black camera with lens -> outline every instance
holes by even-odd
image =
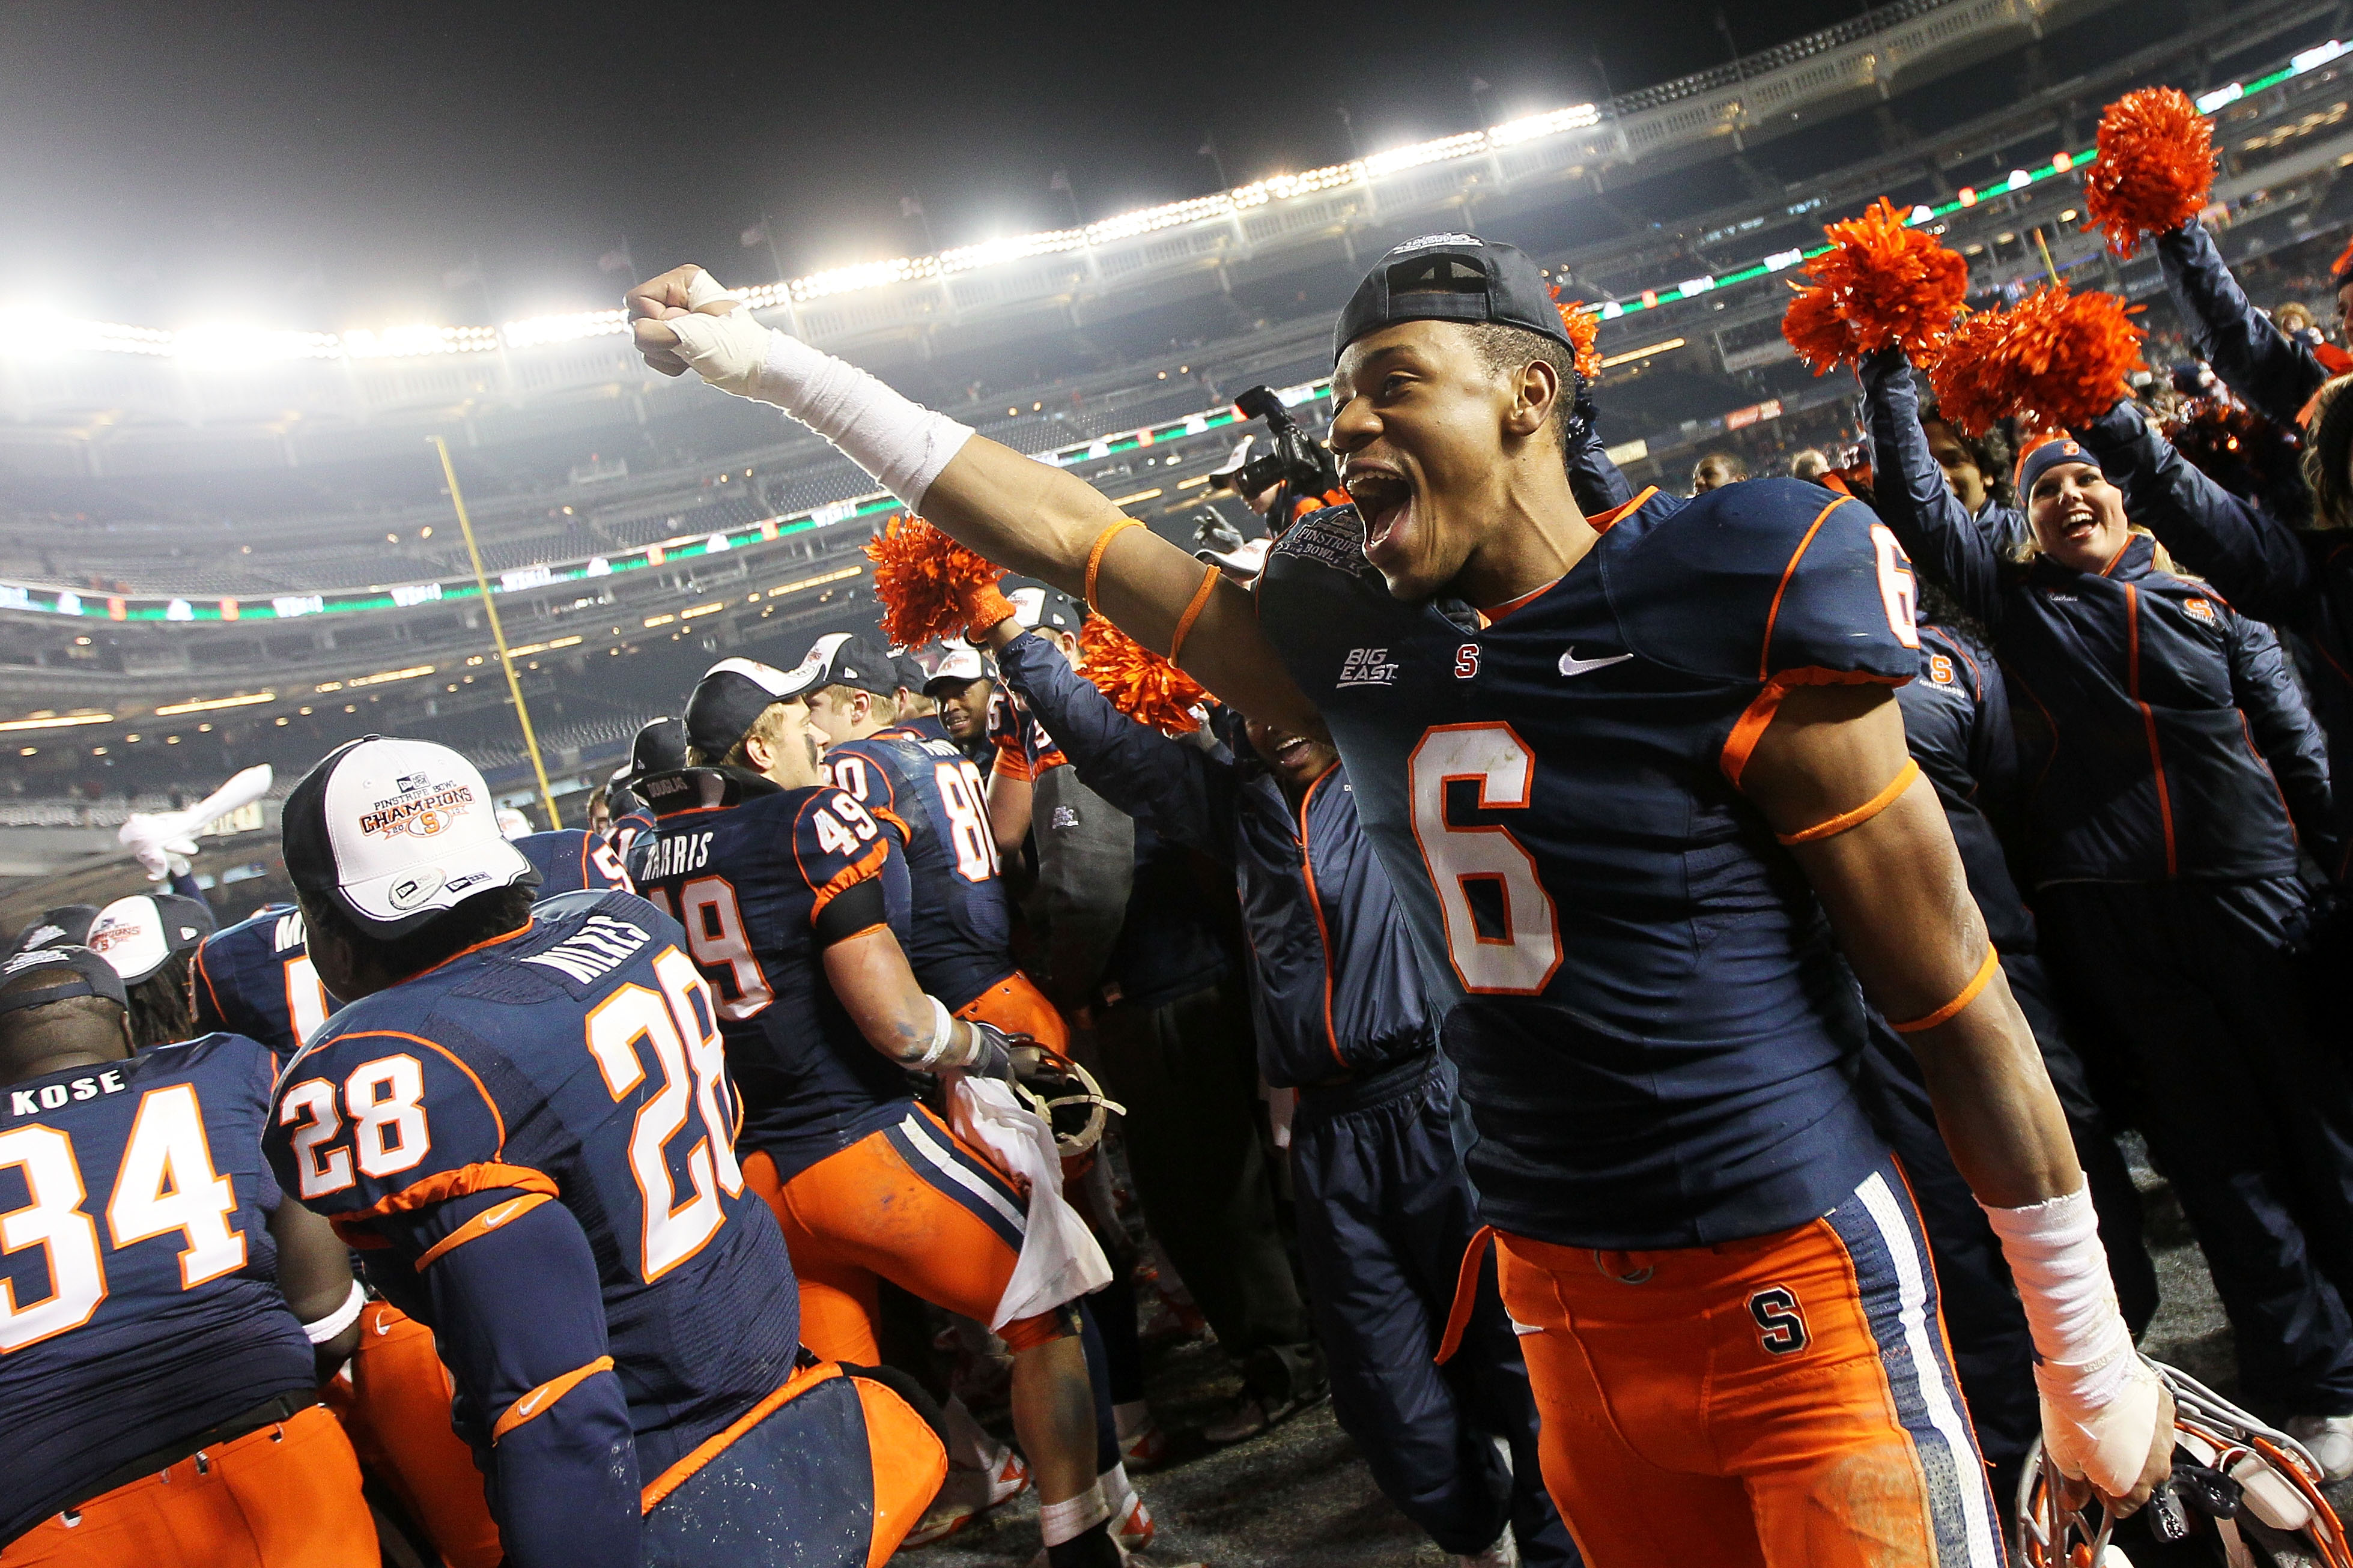
[[[1339,486],[1339,475],[1331,453],[1293,417],[1275,391],[1263,384],[1244,390],[1233,399],[1236,409],[1246,417],[1264,420],[1271,450],[1251,459],[1230,476],[1231,487],[1237,494],[1249,498],[1279,484],[1292,496],[1318,496]]]

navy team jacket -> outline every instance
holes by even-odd
[[[1880,475],[1877,510],[1920,568],[1941,582],[1989,630],[2010,682],[2042,716],[2046,733],[2025,759],[2028,862],[2036,886],[2063,881],[2250,880],[2295,876],[2300,838],[2326,861],[2333,831],[2331,793],[2323,742],[2269,627],[2237,613],[2214,588],[2157,569],[2152,541],[2137,533],[2103,573],[2074,572],[2045,557],[2024,565],[2006,559],[1954,500],[1925,444],[1910,369],[1893,350],[1865,365],[1864,378]],[[2084,441],[2114,480],[2137,456],[2119,443]]]
[[[2300,529],[2253,502],[2224,495],[2202,504],[2156,509],[2143,521],[2182,564],[2204,576],[2242,612],[2297,635],[2314,714],[2328,739],[2333,776],[2353,776],[2353,531]],[[2194,221],[2160,237],[2158,248],[2170,293],[2203,356],[2234,394],[2256,411],[2288,427],[2327,375],[2306,345],[2284,335],[2245,298],[2206,231]],[[2340,883],[2353,871],[2353,790],[2337,794],[2336,856],[2328,868]],[[2193,481],[2177,470],[2189,467],[2167,447],[2171,462],[2136,478],[2154,490],[2187,492]]]
[[[1179,742],[1126,717],[1043,641],[1025,635],[998,656],[999,669],[1060,744],[1085,784],[1123,812],[1234,869],[1256,984],[1252,994],[1262,1076],[1277,1088],[1310,1086],[1377,1069],[1435,1048],[1436,1022],[1427,1008],[1410,933],[1359,818],[1345,768],[1337,765],[1310,787],[1302,817],[1294,817],[1275,780],[1261,762]]]

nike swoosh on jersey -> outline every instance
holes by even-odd
[[[523,1204],[523,1200],[518,1198],[484,1215],[482,1224],[485,1230],[493,1229],[511,1219]]]
[[[1630,659],[1634,657],[1631,653],[1597,659],[1578,659],[1571,647],[1561,656],[1557,668],[1564,677],[1575,677]]]

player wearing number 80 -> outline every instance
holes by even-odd
[[[475,1449],[508,1559],[519,1568],[863,1562],[893,1545],[934,1487],[944,1456],[922,1422],[885,1388],[799,1363],[797,1290],[777,1227],[745,1185],[731,1141],[736,1113],[710,997],[672,921],[632,894],[582,891],[531,905],[537,872],[497,831],[480,775],[445,747],[369,737],[329,754],[287,802],[284,849],[321,979],[347,1003],[280,1074],[265,1147],[282,1183],[361,1250],[370,1280],[398,1308],[432,1327],[458,1386],[452,1419]]]

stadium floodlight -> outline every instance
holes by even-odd
[[[45,714],[19,720],[0,721],[0,731],[24,731],[47,730],[112,722],[116,715],[110,712],[85,712],[65,715]]]
[[[223,698],[193,700],[158,707],[153,710],[157,717],[174,716],[268,703],[277,699],[275,690],[244,694]]]
[[[1589,103],[1521,118],[1490,128],[1486,134],[1491,144],[1498,147],[1594,126],[1599,124],[1600,115],[1598,106]]]

